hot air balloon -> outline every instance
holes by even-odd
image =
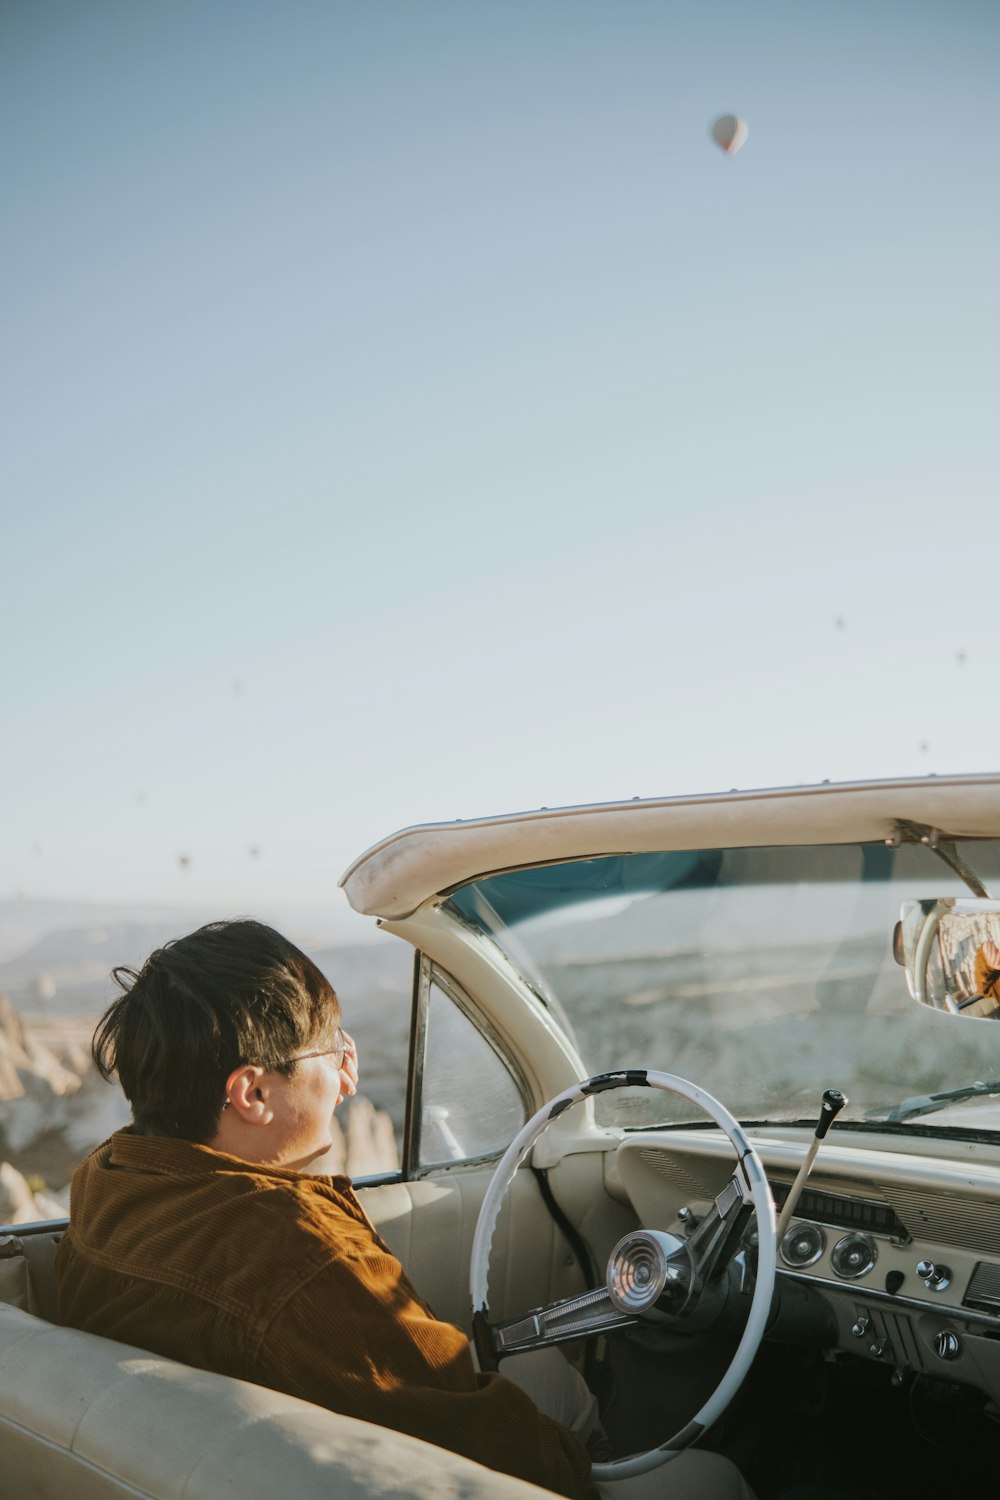
[[[745,121],[733,115],[724,115],[717,118],[712,124],[710,134],[715,143],[728,155],[734,155],[742,146],[748,137],[749,129]]]

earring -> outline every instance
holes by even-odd
[[[231,1101],[228,1096],[224,1102],[222,1108],[223,1111],[227,1110],[230,1106]]]

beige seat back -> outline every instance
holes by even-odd
[[[56,1228],[27,1233],[0,1233],[0,1300],[54,1322],[56,1315],[56,1302],[53,1258],[64,1228],[57,1224]]]
[[[31,1496],[35,1500],[115,1500],[125,1496],[150,1500],[218,1500],[219,1495],[283,1495],[300,1500],[432,1500],[536,1500],[548,1493],[396,1432],[344,1417],[263,1387],[198,1370],[93,1335],[54,1326],[19,1308],[0,1302],[0,1471],[3,1494]]]

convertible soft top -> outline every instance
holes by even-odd
[[[759,790],[566,807],[407,828],[377,843],[352,864],[339,881],[355,911],[392,920],[408,916],[427,900],[467,881],[503,870],[570,859],[656,850],[861,842],[893,838],[905,823],[936,829],[945,837],[1000,837],[1000,773],[954,777],[932,777]]]

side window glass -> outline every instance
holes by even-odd
[[[377,941],[341,946],[316,955],[317,962],[334,984],[342,1005],[343,1023],[357,1045],[359,1061],[358,1094],[339,1105],[334,1118],[333,1152],[310,1171],[343,1172],[355,1179],[390,1175],[400,1170],[406,1102],[406,1081],[414,975],[414,950],[408,943],[392,935],[380,934]]]
[[[424,1023],[424,1042],[420,1102],[419,1167],[423,1168],[498,1154],[504,1150],[527,1117],[519,1086],[504,1059],[461,1006],[459,989],[434,969],[429,983]]]

